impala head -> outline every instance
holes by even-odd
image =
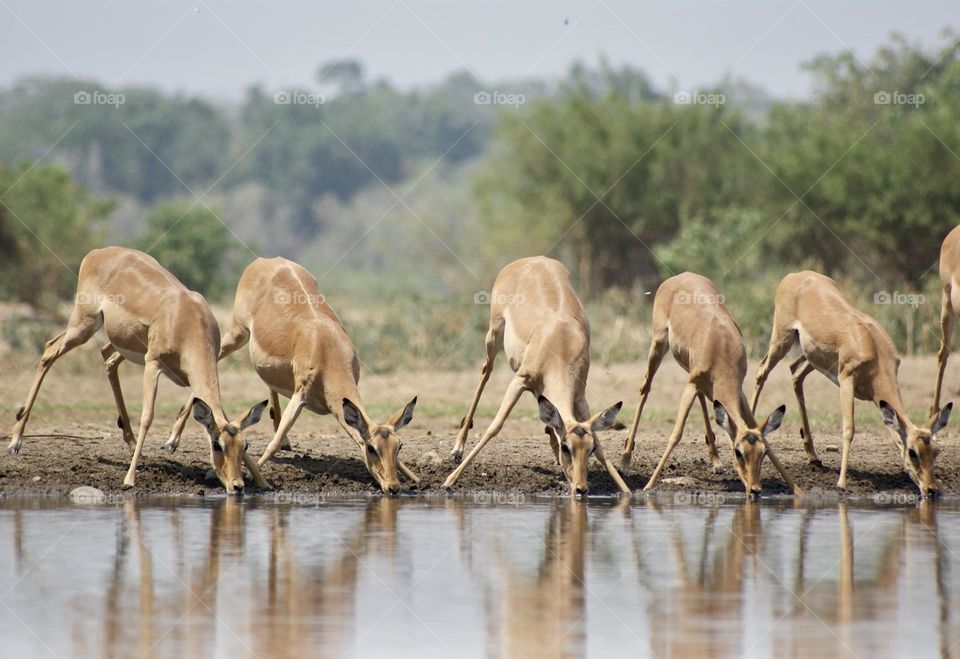
[[[733,442],[734,452],[734,467],[748,494],[756,497],[762,493],[760,474],[761,466],[766,454],[764,439],[768,433],[775,431],[781,424],[786,408],[783,404],[772,412],[762,424],[755,428],[738,427],[720,402],[714,401],[716,423],[727,432]]]
[[[209,433],[211,445],[211,463],[218,478],[229,495],[242,493],[244,488],[242,469],[244,453],[247,447],[247,443],[243,436],[243,431],[260,420],[269,401],[264,401],[252,407],[244,413],[237,423],[227,422],[218,424],[210,407],[201,399],[195,398],[193,402],[193,416]]]
[[[900,438],[903,467],[910,478],[917,486],[923,496],[933,496],[937,494],[937,485],[934,475],[934,462],[940,450],[935,436],[948,423],[952,408],[952,401],[932,415],[923,426],[916,426],[907,419],[902,418],[890,404],[880,400],[879,404],[885,424],[892,428]]]
[[[571,485],[572,493],[576,495],[586,495],[589,490],[587,479],[589,457],[596,451],[598,440],[595,432],[611,428],[622,405],[621,401],[583,422],[570,421],[565,423],[554,405],[543,395],[538,397],[540,419],[547,425],[547,432],[552,434],[559,444],[560,464],[564,474]]]
[[[375,478],[384,493],[393,495],[399,493],[398,467],[398,452],[402,445],[396,433],[412,420],[417,399],[415,396],[404,408],[399,411],[385,424],[377,424],[369,421],[357,405],[345,397],[342,401],[344,421],[359,433],[364,442],[363,461],[370,474]]]

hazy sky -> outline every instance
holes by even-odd
[[[221,98],[239,98],[247,86],[258,81],[270,90],[295,85],[311,87],[318,63],[342,57],[359,57],[372,75],[388,77],[403,87],[435,81],[458,69],[468,69],[484,80],[561,75],[577,57],[594,64],[603,53],[615,64],[629,63],[644,69],[658,85],[692,89],[718,79],[726,72],[762,85],[777,96],[802,96],[809,91],[810,79],[797,65],[819,52],[851,48],[864,59],[895,30],[928,47],[941,44],[940,29],[960,23],[960,7],[955,0],[904,1],[778,0],[715,2],[596,0],[496,0],[469,2],[430,0],[355,0],[351,2],[199,0],[0,0],[0,86],[26,74],[42,73],[96,78],[108,85],[144,83]]]

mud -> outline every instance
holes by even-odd
[[[57,363],[46,380],[18,457],[0,456],[0,497],[22,494],[65,495],[76,486],[89,485],[118,494],[130,457],[116,424],[116,411],[102,368],[90,354],[80,354],[72,365]],[[419,484],[401,481],[405,493],[440,493],[440,485],[454,467],[448,458],[460,419],[476,385],[478,372],[471,370],[366,376],[360,385],[371,416],[384,420],[416,392],[421,398],[413,423],[401,432],[401,458],[422,478]],[[557,467],[531,397],[523,397],[502,432],[465,472],[453,491],[468,495],[485,492],[563,495],[569,490]],[[281,451],[262,471],[277,493],[367,494],[378,491],[360,461],[360,452],[330,418],[304,413],[290,434],[294,451]],[[838,474],[840,426],[835,387],[824,379],[808,378],[807,399],[822,468],[808,465],[802,447],[795,404],[785,367],[774,372],[759,405],[764,413],[782,402],[789,407],[784,425],[769,440],[797,484],[813,495],[834,496]],[[161,449],[187,392],[164,382],[161,387],[157,415],[147,439],[133,495],[222,495],[222,487],[208,479],[209,447],[200,427],[191,421],[175,455]],[[898,454],[873,405],[857,403],[857,429],[848,477],[848,492],[853,495],[913,495],[916,489],[899,467]],[[695,405],[682,442],[675,451],[657,489],[661,492],[741,493],[743,489],[732,468],[732,452],[723,431],[715,429],[726,472],[714,475],[707,457],[702,416]],[[633,491],[641,490],[659,458],[669,435],[684,374],[670,362],[658,374],[639,435],[632,466],[623,477]],[[595,409],[624,399],[620,422],[629,423],[643,367],[628,365],[593,366],[588,397]],[[227,414],[235,414],[266,395],[245,359],[233,359],[221,369]],[[906,359],[901,370],[905,401],[915,421],[925,420],[935,365],[930,357]],[[937,474],[945,493],[960,493],[960,453],[954,419],[942,434]],[[6,413],[4,445],[33,374],[32,363],[0,376],[1,402]],[[488,383],[467,447],[468,451],[493,416],[511,373],[500,367]],[[139,417],[140,367],[124,365],[120,374],[134,425]],[[614,483],[598,462],[592,461],[590,477],[591,494],[616,494]],[[272,424],[265,414],[263,422],[248,431],[251,450],[258,456],[270,439]],[[612,430],[600,435],[606,454],[618,464],[626,430]],[[764,494],[789,494],[769,460],[763,467]],[[947,391],[955,396],[953,368],[948,369]]]

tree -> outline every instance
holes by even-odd
[[[107,200],[91,198],[86,190],[76,185],[61,166],[45,165],[7,167],[0,162],[0,284],[0,293],[5,298],[42,306],[52,306],[75,292],[77,272],[81,261],[87,252],[98,244],[100,237],[97,224],[111,212],[113,204]]]
[[[234,288],[244,265],[243,258],[245,250],[239,241],[233,237],[228,229],[215,212],[203,206],[190,207],[180,203],[168,203],[158,207],[148,218],[148,227],[144,234],[137,239],[134,246],[152,255],[187,287],[212,298],[220,297]]]

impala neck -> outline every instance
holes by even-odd
[[[754,428],[758,425],[742,390],[742,381],[730,375],[713,374],[713,399],[721,403],[736,426],[742,428]]]

